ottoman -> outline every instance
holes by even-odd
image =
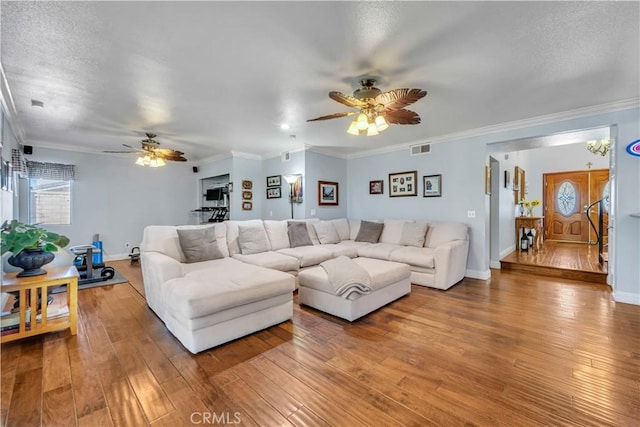
[[[351,321],[355,320],[411,292],[410,267],[406,264],[362,257],[353,258],[353,261],[368,272],[371,278],[371,293],[363,295],[354,295],[349,299],[336,295],[334,289],[330,283],[324,268],[318,266],[301,271],[298,276],[299,287],[298,302],[303,304],[344,319]]]

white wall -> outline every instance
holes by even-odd
[[[0,107],[0,145],[2,148],[2,160],[11,162],[12,156],[12,149],[19,148],[19,146],[15,135],[6,119],[3,109]],[[0,190],[0,224],[7,220],[15,218],[18,216],[17,208],[18,208],[17,198],[19,193],[16,188],[13,192]]]
[[[280,156],[263,160],[262,165],[262,170],[263,174],[262,181],[265,189],[263,193],[262,212],[262,219],[282,220],[291,218],[291,206],[289,200],[289,186],[284,179],[284,175],[297,175],[299,174],[303,176],[303,204],[294,204],[294,214],[295,218],[303,218],[305,214],[305,207],[308,195],[308,188],[306,184],[305,158],[308,153],[304,151],[292,152],[289,161],[282,161]],[[281,190],[282,198],[266,199],[266,177],[277,175],[281,175]]]
[[[234,183],[234,190],[231,194],[231,213],[230,218],[236,220],[260,219],[262,216],[262,203],[265,196],[265,185],[262,170],[262,160],[233,156],[233,166],[231,178]],[[242,203],[246,200],[241,199],[243,191],[250,191],[253,199],[245,201],[252,203],[252,210],[242,210]],[[241,182],[246,180],[252,182],[252,186],[251,190],[243,190]]]
[[[347,160],[311,151],[307,151],[305,161],[305,181],[307,185],[305,199],[306,199],[305,208],[306,217],[317,217],[321,219],[328,219],[343,218],[347,216]],[[318,181],[323,181],[338,182],[338,206],[318,206]],[[315,210],[315,214],[311,213]]]
[[[460,221],[470,226],[470,249],[468,265],[468,273],[476,277],[488,277],[489,273],[487,251],[485,247],[485,204],[484,173],[485,145],[474,140],[459,140],[451,142],[431,144],[431,153],[410,157],[408,148],[381,154],[365,156],[348,160],[347,165],[347,214],[348,218],[372,219],[398,218]],[[417,171],[419,185],[417,197],[389,197],[388,173]],[[442,174],[442,197],[423,197],[423,175]],[[369,195],[369,184],[370,180],[384,180],[384,195]],[[476,210],[476,218],[467,218],[467,210]]]
[[[124,257],[131,250],[125,247],[125,242],[129,242],[132,246],[139,246],[145,225],[156,225],[184,224],[189,222],[189,211],[198,206],[197,191],[197,181],[190,165],[168,162],[167,166],[159,168],[140,167],[134,163],[135,158],[79,153],[34,147],[34,155],[28,156],[28,160],[69,164],[75,165],[75,180],[72,184],[72,225],[51,225],[46,228],[69,237],[71,246],[91,243],[93,235],[98,233],[102,241],[106,259]]]

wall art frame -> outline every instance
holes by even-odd
[[[318,206],[339,206],[339,182],[318,181]]]
[[[277,175],[273,176],[268,176],[266,179],[266,186],[269,187],[277,187],[281,186],[281,175]]]
[[[432,175],[423,176],[423,197],[442,197],[442,174],[436,174]]]
[[[271,187],[266,189],[266,198],[269,199],[281,198],[282,196],[281,187]]]
[[[376,195],[383,194],[384,192],[384,181],[382,180],[373,180],[369,182],[369,194],[372,195]]]
[[[404,172],[389,173],[389,197],[396,197],[417,196],[417,171],[408,171]]]

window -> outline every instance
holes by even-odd
[[[30,224],[46,224],[67,225],[71,224],[71,181],[37,178],[29,178],[30,190],[30,201],[29,205],[30,219]]]

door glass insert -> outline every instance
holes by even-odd
[[[572,183],[568,181],[564,181],[560,186],[557,192],[556,197],[557,204],[559,212],[564,216],[569,216],[574,213],[576,205],[576,191],[575,187]]]

